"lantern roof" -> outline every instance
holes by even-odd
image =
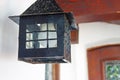
[[[70,24],[72,29],[77,29],[77,25],[76,27],[74,23],[75,23],[75,20],[73,14],[70,12],[64,12],[59,6],[56,2],[55,0],[38,0],[32,4],[29,8],[20,15],[18,16],[10,16],[9,18],[15,22],[15,23],[19,24],[19,20],[21,16],[28,16],[43,15],[58,14],[65,14]]]
[[[38,0],[34,3],[24,12],[23,13],[22,15],[27,15],[34,14],[38,14],[51,13],[59,13],[60,11],[60,13],[64,11],[58,6],[58,5],[55,0]]]
[[[20,15],[16,16],[10,16],[9,18],[15,22],[15,23],[19,24],[19,22],[20,16],[24,16],[35,15],[47,14],[50,13],[48,14],[52,13],[50,14],[56,13],[60,13],[64,11],[57,5],[57,4],[55,0],[38,0],[32,4],[29,8]]]

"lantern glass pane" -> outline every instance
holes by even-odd
[[[39,48],[47,48],[47,40],[43,41],[39,41],[39,46],[40,44]]]
[[[27,49],[31,49],[34,48],[33,43],[33,41],[29,41],[31,42],[26,42],[26,47]]]
[[[31,33],[26,33],[26,40],[33,40],[33,34]]]
[[[34,48],[39,48],[39,42],[38,41],[34,41]]]
[[[49,39],[56,38],[57,38],[57,33],[55,32],[48,32],[48,37]]]
[[[50,40],[48,41],[49,47],[49,48],[56,47],[57,47],[57,40]]]
[[[38,29],[40,28],[36,25],[32,24],[31,25],[27,25],[26,30],[26,32],[32,32],[40,30]]]
[[[41,23],[40,30],[41,31],[46,31],[47,29],[47,23],[43,23],[42,25]]]
[[[47,32],[38,32],[37,35],[38,35],[38,39],[47,39]]]
[[[56,30],[56,26],[52,23],[48,23],[48,30]]]

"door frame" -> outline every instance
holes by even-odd
[[[112,48],[113,46],[113,48],[118,46],[119,48],[120,46],[120,44],[111,44],[109,45],[104,45],[90,48],[87,49],[87,53],[88,65],[88,76],[89,80],[94,80],[98,79],[96,80],[105,80],[105,78],[104,74],[105,76],[104,72],[105,68],[104,67],[104,63],[105,61],[114,60],[120,60],[120,53],[119,56],[115,56],[111,58],[107,57],[109,58],[105,57],[104,56],[103,54],[97,55],[99,54],[95,54],[99,51],[100,54],[102,50],[99,49],[103,49],[105,51],[106,48]],[[96,69],[95,67],[96,66],[94,65],[99,65]],[[99,62],[98,61],[95,60],[99,60],[97,59],[101,60]],[[111,52],[110,54],[112,56],[113,56]],[[95,76],[97,76],[97,78],[95,79]],[[98,67],[99,68],[98,71],[97,70]],[[115,54],[118,55],[118,53]],[[104,58],[99,58],[102,57]],[[97,64],[96,62],[97,62],[98,62]],[[94,54],[91,54],[92,53]]]

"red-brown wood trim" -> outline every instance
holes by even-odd
[[[72,30],[71,33],[71,44],[77,44],[78,42],[78,40],[79,30]]]
[[[65,11],[63,12],[72,12],[74,15],[75,19],[77,23],[87,22],[102,21],[107,21],[105,22],[116,20],[120,20],[120,14],[119,16],[120,10],[120,4],[119,6],[120,0],[56,0],[57,4]]]
[[[76,19],[77,23],[83,23],[90,22],[94,22],[99,21],[113,23],[111,22],[120,20],[120,13],[115,12],[115,13],[99,14],[100,15],[96,14],[86,15],[77,16]]]
[[[93,50],[105,47],[110,46],[120,46],[120,44],[105,44],[107,45],[103,45],[90,48],[87,49],[87,52],[91,50]]]
[[[52,68],[53,72],[52,74],[53,76],[52,75],[53,79],[51,80],[60,80],[60,65],[58,64],[52,64]]]

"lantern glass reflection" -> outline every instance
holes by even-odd
[[[41,48],[50,48],[57,47],[57,25],[56,25],[52,23],[45,23],[41,24],[36,24],[32,25],[34,24],[30,25],[27,25],[26,28],[26,49]]]

